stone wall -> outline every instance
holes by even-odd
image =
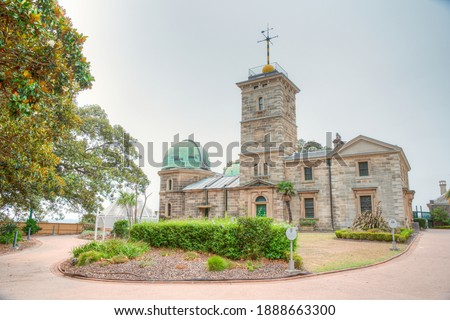
[[[170,202],[172,208],[170,216],[175,217],[181,217],[185,216],[185,196],[183,191],[183,188],[202,179],[213,176],[215,173],[207,170],[197,169],[171,169],[169,170],[162,170],[157,173],[160,175],[160,201],[159,210],[161,215],[168,216],[167,206]],[[168,180],[172,180],[172,188],[170,191]]]
[[[354,219],[359,212],[359,206],[358,195],[373,195],[372,207],[374,211],[379,201],[385,218],[387,219],[395,218],[401,225],[405,225],[405,204],[401,171],[401,161],[398,154],[392,153],[391,154],[363,155],[343,158],[346,164],[340,164],[336,159],[332,160],[331,174],[332,178],[333,210],[334,224],[336,229],[350,227]],[[293,214],[295,219],[305,218],[301,211],[304,204],[299,200],[303,197],[314,197],[316,204],[316,217],[319,229],[331,229],[331,222],[330,201],[328,168],[324,160],[319,165],[313,168],[313,181],[305,181],[303,174],[305,165],[300,163],[296,167],[292,162],[287,165],[286,172],[287,180],[293,181],[299,193],[299,198],[292,201]],[[359,177],[358,164],[361,160],[369,162],[369,177]]]

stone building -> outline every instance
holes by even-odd
[[[447,186],[446,181],[442,180],[440,182],[439,180],[440,195],[439,197],[435,199],[430,201],[427,205],[430,211],[430,213],[434,209],[440,207],[444,209],[448,212],[450,213],[450,198],[447,198],[446,193],[447,195]]]
[[[267,216],[279,220],[288,221],[286,206],[282,196],[276,192],[276,184],[282,181],[290,181],[295,185],[296,194],[290,201],[294,225],[302,219],[315,219],[319,229],[337,229],[349,227],[356,216],[366,210],[375,210],[379,204],[386,219],[394,218],[404,227],[412,222],[412,201],[415,193],[409,189],[408,174],[411,168],[403,151],[400,147],[360,135],[345,143],[337,136],[334,149],[308,152],[297,152],[296,95],[301,90],[289,79],[287,74],[276,62],[257,71],[251,69],[247,80],[237,83],[242,95],[241,140],[241,151],[239,160],[229,165],[223,174],[212,172],[209,166],[208,154],[194,141],[186,140],[174,145],[165,156],[163,168],[158,172],[161,178],[160,191],[160,215],[176,218],[187,218],[237,216]]]

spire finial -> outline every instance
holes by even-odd
[[[270,44],[274,44],[270,41],[273,39],[278,37],[278,35],[270,37],[270,31],[274,29],[273,28],[269,28],[269,24],[267,24],[267,29],[260,32],[263,34],[263,35],[265,39],[257,42],[258,43],[265,41],[266,41],[267,47],[267,65],[270,65]]]

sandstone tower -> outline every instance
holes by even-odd
[[[288,77],[287,73],[276,63],[270,64],[269,57],[266,66],[250,69],[248,80],[236,84],[241,89],[242,101],[241,136],[241,150],[240,161],[241,165],[240,184],[244,185],[256,179],[260,179],[273,183],[285,180],[283,157],[294,154],[297,143],[296,104],[296,95],[300,90]],[[270,38],[267,33],[266,41],[270,42]]]

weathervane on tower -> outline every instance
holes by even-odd
[[[267,63],[263,68],[263,73],[271,72],[275,70],[275,68],[271,65],[270,64],[270,44],[274,44],[270,41],[273,39],[278,37],[278,35],[270,37],[270,31],[274,29],[273,28],[269,28],[269,24],[267,24],[267,29],[260,32],[263,34],[263,35],[265,39],[263,40],[257,41],[257,43],[264,42],[265,40],[267,47]]]

